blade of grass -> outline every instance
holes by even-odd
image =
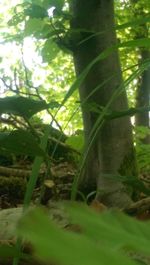
[[[36,157],[34,161],[31,174],[28,182],[26,191],[24,201],[23,208],[23,212],[29,207],[31,200],[34,189],[39,175],[41,165],[44,159],[44,157]],[[50,131],[50,126],[46,126],[45,132],[43,137],[42,137],[40,145],[41,149],[45,152],[47,145],[48,138]],[[13,265],[17,265],[19,264],[21,249],[21,245],[22,241],[18,238],[16,244],[16,249],[18,250],[17,255],[13,260]]]

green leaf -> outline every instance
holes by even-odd
[[[78,135],[73,135],[67,138],[66,143],[67,144],[73,148],[78,151],[82,151],[84,143],[84,140],[83,133]]]
[[[53,36],[56,36],[56,32],[53,28],[52,25],[44,23],[44,25],[42,29],[43,30],[38,33],[41,39],[46,39]]]
[[[36,35],[37,32],[39,34],[42,30],[45,24],[42,20],[35,18],[31,18],[27,20],[25,24],[25,28],[24,32],[25,36],[28,36],[34,34],[32,35]]]
[[[29,8],[25,9],[24,13],[25,15],[31,17],[29,18],[33,18],[44,19],[45,17],[49,17],[48,16],[47,10],[43,7],[40,6],[36,4],[31,4]]]
[[[35,137],[30,133],[26,131],[22,130],[16,130],[9,133],[0,133],[0,153],[8,154],[6,153],[22,154],[36,156],[44,156],[44,154],[43,150],[39,147],[38,142],[37,142]]]
[[[36,185],[40,170],[42,162],[43,162],[44,158],[45,157],[42,157],[36,156],[32,167],[32,171],[28,182],[26,191],[24,199],[24,209],[28,208],[31,202],[32,195],[35,187]],[[44,129],[44,134],[41,138],[40,144],[40,148],[42,149],[44,153],[46,152],[47,142],[48,144],[48,139],[50,132],[51,126],[46,126],[45,131]]]
[[[53,262],[57,264],[72,265],[78,265],[76,264],[85,265],[99,265],[101,264],[106,265],[110,264],[115,265],[131,265],[136,264],[121,253],[117,252],[114,247],[111,249],[103,246],[103,244],[99,244],[95,240],[91,240],[83,234],[76,234],[71,232],[67,232],[59,228],[51,221],[49,219],[41,209],[35,209],[29,212],[26,216],[23,217],[20,223],[18,228],[19,234],[32,243],[35,249],[36,255],[41,259],[47,262]],[[112,227],[110,220],[110,227]],[[100,220],[97,218],[97,222]]]
[[[64,0],[44,0],[43,3],[43,5],[47,7],[47,8],[50,7],[48,8],[52,7],[56,7],[56,9],[61,10],[64,4]]]
[[[120,118],[126,116],[133,116],[137,113],[147,112],[150,111],[150,106],[145,106],[147,107],[134,108],[130,108],[126,110],[118,111],[107,111],[109,112],[105,114],[105,118],[108,119],[113,119]],[[101,111],[102,110],[99,110],[99,114]],[[98,113],[98,109],[97,107],[97,111]]]
[[[57,101],[53,100],[51,102],[47,104],[48,107],[52,109],[57,108],[61,107],[60,106],[60,105]]]
[[[16,26],[20,23],[24,21],[25,17],[24,13],[22,12],[15,14],[8,22],[8,26]]]
[[[115,26],[114,29],[118,31],[123,30],[121,29],[131,28],[141,25],[145,24],[149,22],[150,22],[150,16],[145,16],[147,17],[142,18],[144,17],[136,19],[135,19],[126,23],[124,23],[120,25]],[[107,32],[112,31],[112,27],[108,28],[107,30],[105,30],[91,34],[91,36],[87,38],[86,38],[82,41],[79,43],[83,43],[85,42],[91,38],[94,38],[92,37],[97,36],[103,34]]]
[[[131,47],[131,48],[138,47],[148,47],[149,49],[150,45],[150,38],[140,38],[142,39],[138,39],[125,42],[122,43],[117,45],[118,48]]]
[[[49,62],[53,60],[57,55],[59,51],[59,49],[57,45],[53,40],[49,39],[45,42],[45,43],[41,53],[42,57],[44,62]]]
[[[150,135],[150,128],[149,127],[141,126],[137,126],[134,128],[135,132],[136,138],[140,139],[144,139],[146,136]],[[147,112],[148,111],[150,111],[150,107],[149,105],[149,110],[147,108]]]
[[[50,106],[44,101],[37,101],[30,98],[20,97],[12,96],[14,97],[9,97],[1,98],[0,101],[0,114],[6,113],[8,114],[12,114],[24,117],[25,118],[29,118],[38,112],[48,108]]]
[[[43,0],[30,0],[31,3],[34,4],[38,5],[42,7],[43,5]]]
[[[118,25],[114,28],[117,30],[121,30],[129,27],[132,28],[146,23],[150,22],[150,16],[146,16],[144,17],[138,18],[123,24],[119,25]]]
[[[59,10],[61,10],[64,4],[64,0],[32,0],[32,3],[35,5],[37,5],[46,9],[53,7],[54,7]]]

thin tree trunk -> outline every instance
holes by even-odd
[[[114,178],[108,178],[107,175],[118,175],[119,173],[131,175],[135,174],[135,165],[133,147],[132,134],[130,120],[127,116],[119,119],[113,120],[105,123],[103,127],[99,130],[86,160],[83,178],[81,178],[80,187],[88,190],[89,186],[91,191],[97,181],[97,198],[109,206],[125,207],[132,202],[126,191],[124,186]],[[73,52],[75,67],[77,76],[81,73],[90,62],[103,51],[117,42],[114,27],[114,4],[112,0],[71,0],[71,9],[73,16],[71,27],[74,30],[80,30],[80,40],[91,37],[86,41],[76,45]],[[105,81],[112,76],[114,77],[91,96],[89,97],[88,102],[90,104],[94,102],[103,107],[108,103],[110,99],[122,82],[121,68],[117,51],[114,51],[107,59],[100,61],[94,65],[81,85],[79,89],[80,93],[81,103],[89,94],[94,88]],[[99,115],[82,107],[86,148],[89,146],[89,135]],[[111,104],[111,110],[120,110],[127,109],[128,107],[126,92],[124,90],[121,95]],[[92,36],[92,32],[99,33],[99,34]]]
[[[136,95],[136,108],[140,107],[149,106],[150,102],[150,67],[144,71],[141,75],[138,80]],[[135,116],[135,125],[138,126],[144,126],[149,128],[150,127],[149,116],[149,112],[145,112],[141,113],[137,113]],[[130,0],[131,2],[131,6],[133,10],[133,16],[139,18],[139,17],[143,17],[147,14],[144,10],[145,6],[144,7],[144,3],[142,7],[139,0]],[[135,39],[142,38],[147,38],[149,35],[149,30],[148,25],[144,23],[137,28],[135,30]],[[140,54],[139,64],[144,61],[148,59],[150,59],[150,50],[145,48],[139,48],[139,56]],[[150,144],[150,134],[143,139],[141,141],[145,144]],[[137,4],[139,3],[140,5]]]
[[[149,106],[150,104],[150,68],[149,68],[143,72],[141,78],[140,76],[139,81],[136,93],[136,105],[137,109],[139,107]],[[144,126],[149,128],[150,126],[150,121],[149,112],[142,112],[144,113],[140,113],[136,114],[135,118],[135,122],[136,126]],[[142,50],[141,53],[141,61],[143,61],[149,58],[150,58],[150,52],[147,50]],[[150,135],[148,135],[141,141],[146,144],[150,144]]]

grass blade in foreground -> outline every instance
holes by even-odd
[[[27,240],[32,244],[35,250],[35,255],[41,260],[48,262],[52,262],[64,265],[74,265],[78,264],[83,265],[121,265],[131,265],[138,264],[126,256],[122,250],[124,247],[136,244],[140,244],[142,239],[143,243],[147,244],[147,238],[145,238],[143,233],[137,233],[142,237],[139,243],[134,241],[136,240],[135,233],[129,235],[127,230],[128,224],[128,219],[122,214],[118,221],[118,215],[108,213],[100,215],[96,215],[91,211],[79,206],[75,207],[71,206],[67,208],[73,217],[74,214],[74,221],[79,214],[79,220],[78,224],[82,223],[83,233],[79,234],[62,230],[51,221],[49,219],[41,209],[35,209],[27,214],[21,221],[18,228],[19,235],[23,236]],[[143,230],[147,230],[143,224]],[[123,226],[119,223],[123,221]],[[125,240],[121,237],[125,235]],[[84,232],[84,227],[85,229],[85,235]],[[135,232],[135,228],[133,232]]]

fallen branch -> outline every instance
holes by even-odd
[[[150,210],[150,197],[146,197],[148,198],[145,198],[132,204],[131,206],[125,209],[123,209],[124,212],[130,215],[138,215],[136,214],[144,213],[146,211]]]

